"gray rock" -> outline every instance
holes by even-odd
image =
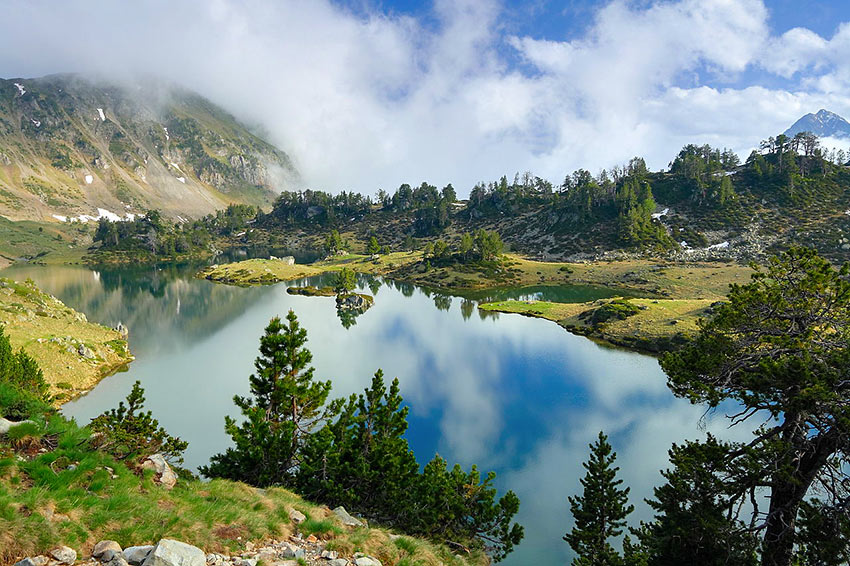
[[[172,489],[177,482],[177,476],[169,466],[163,455],[159,454],[153,454],[146,459],[142,464],[142,469],[149,469],[155,471],[154,481],[159,484],[168,489]]]
[[[86,359],[93,359],[96,357],[93,351],[84,345],[84,344],[80,344],[77,349],[77,354]]]
[[[142,546],[132,546],[124,549],[123,554],[125,560],[132,566],[138,566],[144,562],[149,553],[153,550],[154,546],[152,545],[146,545]]]
[[[362,557],[354,559],[356,566],[382,566],[381,562],[375,558],[369,557]]]
[[[206,556],[203,551],[196,547],[182,542],[169,539],[161,539],[143,562],[143,566],[206,566]]]
[[[348,560],[339,558],[341,559],[335,559],[331,560],[328,564],[328,566],[347,566],[348,564]]]
[[[14,564],[14,566],[46,566],[49,560],[48,557],[41,555],[33,557],[28,557]]]
[[[4,435],[8,433],[11,428],[25,423],[31,423],[34,422],[30,420],[16,421],[10,421],[4,418],[0,417],[0,435]]]
[[[250,558],[243,558],[245,559],[240,559],[235,562],[236,566],[256,566],[258,561],[256,560],[258,559]]]
[[[298,524],[302,523],[306,520],[306,516],[302,513],[295,509],[289,508],[289,517],[293,523]]]
[[[50,551],[51,556],[60,563],[69,565],[74,563],[77,559],[77,555],[76,551],[66,546],[60,546]]]
[[[290,546],[285,546],[280,553],[283,558],[294,559],[305,558],[305,553],[304,549],[296,547]]]
[[[121,322],[120,322],[116,325],[115,329],[122,337],[127,338],[129,334],[129,329]]]
[[[129,566],[128,562],[124,559],[123,554],[119,553],[114,553],[111,559],[102,563],[106,566]],[[107,551],[109,553],[113,551]]]
[[[338,558],[338,553],[335,551],[323,550],[321,553],[320,557],[329,560],[334,560]]]
[[[332,510],[337,517],[344,525],[348,526],[357,527],[365,525],[363,522],[353,517],[346,511],[344,507],[340,506]]]
[[[94,546],[91,552],[91,556],[103,562],[107,562],[113,559],[111,554],[108,559],[106,556],[106,552],[121,553],[121,545],[113,540],[102,540]]]

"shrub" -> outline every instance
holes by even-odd
[[[100,448],[105,448],[118,459],[129,459],[160,453],[169,461],[183,462],[182,454],[188,446],[188,443],[168,434],[152,416],[151,411],[143,412],[144,391],[137,380],[126,399],[127,405],[122,401],[116,409],[112,409],[93,419],[90,425],[92,431],[100,434],[97,441]]]

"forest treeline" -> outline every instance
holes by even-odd
[[[451,183],[441,188],[426,182],[416,185],[402,184],[392,193],[379,189],[374,196],[344,190],[335,194],[318,190],[283,191],[268,212],[246,205],[234,205],[193,222],[170,222],[154,211],[131,222],[115,223],[101,219],[94,238],[104,251],[136,250],[169,257],[207,250],[234,241],[244,244],[272,239],[274,235],[296,231],[323,234],[332,229],[354,231],[361,236],[364,249],[370,236],[378,235],[382,245],[395,250],[409,247],[411,238],[426,240],[459,238],[459,233],[486,227],[498,231],[508,245],[527,252],[563,255],[589,248],[660,252],[708,245],[707,232],[719,230],[740,234],[752,222],[761,222],[766,230],[788,233],[789,242],[821,246],[838,241],[844,219],[829,227],[807,213],[816,206],[821,216],[842,213],[850,187],[850,176],[841,151],[824,151],[816,136],[804,132],[791,138],[781,135],[764,140],[743,163],[732,150],[687,144],[663,171],[651,172],[639,156],[625,164],[593,174],[584,168],[571,172],[558,185],[527,172],[474,185],[465,201],[460,201]],[[807,231],[790,225],[812,223]]]

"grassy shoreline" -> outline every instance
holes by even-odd
[[[101,380],[127,366],[134,358],[130,352],[126,337],[116,330],[88,321],[85,315],[70,308],[56,298],[42,291],[31,281],[21,283],[5,278],[0,278],[0,321],[14,349],[22,348],[37,361],[42,370],[56,404],[64,403],[89,391]]]
[[[606,299],[581,303],[553,303],[542,301],[505,301],[479,304],[479,309],[490,312],[513,313],[554,321],[570,332],[613,345],[654,354],[670,349],[681,343],[697,329],[697,321],[706,314],[712,303],[724,299],[730,284],[748,282],[751,268],[731,263],[675,263],[652,260],[634,260],[586,263],[541,262],[509,255],[499,264],[476,270],[456,265],[423,269],[422,255],[418,252],[398,252],[374,259],[370,256],[349,254],[307,265],[288,265],[278,260],[249,260],[209,267],[199,272],[198,277],[221,283],[244,286],[279,283],[349,267],[359,273],[377,275],[454,294],[491,289],[537,285],[592,285],[622,291],[639,312],[622,320],[590,323],[579,315],[592,312],[611,301]]]

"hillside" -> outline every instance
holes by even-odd
[[[197,94],[153,80],[124,85],[87,79],[76,75],[54,75],[35,79],[0,79],[0,215],[13,220],[50,220],[86,216],[120,215],[156,208],[171,217],[201,216],[232,203],[266,204],[297,175],[288,156],[247,129],[226,112]]]

